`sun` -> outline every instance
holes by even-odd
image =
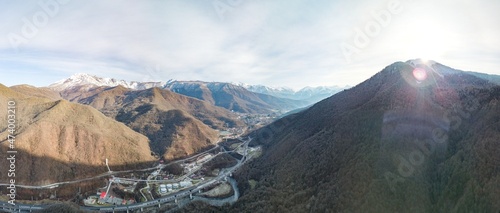
[[[440,35],[435,33],[434,34],[432,30],[428,32],[417,32],[415,36],[409,38],[408,44],[409,48],[407,50],[409,54],[416,56],[420,58],[430,59],[434,59],[439,58],[444,55],[447,49],[447,41]]]
[[[456,43],[455,39],[457,35],[454,35],[447,30],[445,25],[440,25],[440,23],[435,20],[423,17],[424,18],[416,19],[407,25],[407,31],[400,33],[401,37],[398,42],[400,42],[403,49],[404,54],[412,58],[423,58],[431,60],[438,60],[447,54],[447,52],[453,51],[454,47]]]
[[[443,41],[438,38],[430,38],[426,36],[423,36],[419,38],[415,40],[414,40],[409,50],[411,54],[423,59],[432,59],[436,60],[436,59],[441,57],[445,54],[446,48],[444,44],[442,43]]]

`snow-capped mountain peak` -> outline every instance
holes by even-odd
[[[60,91],[70,88],[80,86],[84,86],[90,88],[95,87],[99,87],[103,86],[110,87],[122,86],[126,88],[137,90],[142,89],[146,89],[154,87],[164,87],[165,82],[136,82],[134,81],[130,82],[123,80],[119,80],[112,78],[104,78],[84,73],[78,73],[73,75],[66,79],[61,80],[53,84],[49,85],[49,87],[55,90]]]
[[[96,87],[111,87],[122,86],[129,89],[136,90],[140,90],[158,87],[175,91],[182,89],[196,90],[199,85],[191,83],[195,82],[200,83],[212,90],[217,91],[227,87],[242,87],[252,92],[270,95],[275,97],[306,101],[313,103],[330,96],[348,87],[339,87],[335,86],[331,87],[326,86],[314,87],[306,87],[300,90],[296,91],[290,88],[284,87],[270,87],[262,85],[252,85],[241,83],[204,82],[198,81],[180,81],[170,80],[166,82],[143,82],[119,80],[112,78],[104,78],[89,74],[83,73],[77,73],[66,79],[64,79],[50,85],[49,88],[57,91],[61,91],[77,87],[79,87],[87,90]]]
[[[244,87],[248,90],[254,92],[270,95],[283,98],[298,100],[305,100],[310,99],[315,101],[320,100],[326,97],[328,97],[344,89],[348,88],[348,86],[344,87],[332,86],[324,86],[312,87],[308,86],[296,91],[290,88],[284,87],[271,87],[260,85],[256,85],[238,84]]]
[[[239,84],[239,86],[241,86],[247,89],[247,90],[259,93],[267,94],[272,95],[274,94],[276,97],[276,95],[281,93],[284,94],[292,94],[296,92],[292,89],[287,87],[272,87],[261,85],[255,85],[243,84]]]

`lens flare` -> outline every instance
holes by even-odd
[[[413,71],[413,76],[417,81],[421,82],[426,80],[427,78],[427,73],[425,69],[419,68],[415,68]]]

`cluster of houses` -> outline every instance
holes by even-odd
[[[113,177],[109,179],[110,186],[109,184],[107,191],[98,192],[96,196],[91,196],[87,199],[84,200],[84,204],[88,206],[103,205],[129,205],[136,202],[134,199],[126,200],[116,196],[112,192],[108,192],[112,183],[116,184],[117,189],[124,192],[133,193],[138,183],[133,179],[117,178]],[[176,183],[160,183],[164,181],[168,182],[168,180],[175,179],[174,175],[166,173],[160,169],[158,169],[150,174],[147,181],[154,181],[159,184],[157,189],[159,194],[163,196],[171,192],[193,186],[193,183],[190,179]],[[185,173],[192,173],[188,175],[196,178],[195,179],[203,179],[203,176],[195,173],[203,164],[211,160],[215,155],[207,153],[199,156],[188,163],[180,164],[184,167]],[[162,159],[159,164],[164,163]]]
[[[114,205],[130,205],[135,203],[136,201],[133,199],[129,199],[127,200],[116,197],[112,195],[108,195],[104,192],[102,192],[96,196],[91,196],[87,199],[84,200],[84,204],[88,206],[99,205],[107,205],[105,204]]]

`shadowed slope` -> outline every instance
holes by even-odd
[[[91,93],[85,94],[88,96],[81,99],[74,99],[80,103],[92,106],[107,115],[127,125],[136,131],[148,136],[151,141],[152,150],[167,159],[179,158],[184,156],[189,155],[213,145],[218,141],[218,133],[213,129],[217,128],[220,129],[242,125],[241,121],[237,120],[232,114],[225,109],[213,106],[206,102],[157,88],[153,88],[139,91],[134,91],[118,86],[119,87],[108,88],[102,87],[93,89]]]
[[[500,159],[497,154],[500,150],[497,142],[500,137],[499,121],[500,109],[500,88],[478,78],[436,63],[426,67],[399,62],[387,67],[382,71],[354,88],[339,93],[315,105],[306,111],[286,117],[255,133],[256,143],[264,145],[266,150],[262,157],[252,162],[238,174],[240,185],[246,193],[231,210],[238,211],[260,210],[260,212],[458,212],[496,212],[500,210],[498,202],[500,198]],[[416,81],[413,74],[416,67],[427,69],[428,78],[423,81]],[[257,181],[255,188],[250,190],[249,180]]]
[[[256,93],[249,91],[245,88],[228,83],[191,81],[174,81],[166,85],[171,91],[202,100],[204,100],[217,106],[238,112],[245,113],[269,113],[280,110],[287,111],[302,107],[308,104],[307,102],[288,99],[284,98],[280,98],[264,94]]]

